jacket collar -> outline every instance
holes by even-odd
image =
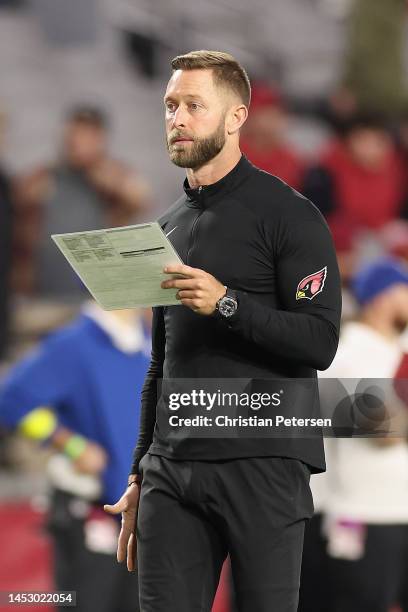
[[[214,200],[222,195],[224,196],[235,189],[250,172],[254,167],[243,154],[239,161],[231,171],[217,182],[212,184],[195,188],[190,188],[187,178],[184,180],[183,187],[187,196],[187,200],[194,206],[205,207],[209,206]]]

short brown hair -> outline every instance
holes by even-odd
[[[104,110],[98,107],[84,104],[78,105],[70,109],[67,114],[67,121],[71,123],[80,123],[84,125],[87,125],[104,130],[108,128],[108,117]]]
[[[216,51],[201,50],[199,51],[193,51],[186,54],[177,56],[170,62],[173,70],[213,69],[214,82],[218,85],[232,89],[239,97],[246,106],[249,107],[251,96],[251,88],[249,79],[245,70],[232,55],[224,52]]]

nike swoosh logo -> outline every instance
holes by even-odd
[[[171,230],[169,230],[171,231],[165,234],[167,238],[175,229],[177,229],[178,226],[176,226]]]

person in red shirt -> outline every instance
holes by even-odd
[[[405,194],[402,215],[403,218],[408,220],[408,108],[406,108],[399,119],[397,127],[397,143],[405,173]]]
[[[402,211],[405,179],[401,159],[384,124],[379,117],[370,116],[355,116],[345,128],[342,137],[332,141],[320,157],[318,164],[310,169],[306,175],[303,192],[308,198],[312,198],[315,203],[326,216],[335,234],[336,228],[346,226],[354,232],[362,229],[377,230],[383,227],[389,222],[399,217]]]
[[[251,111],[243,131],[241,143],[243,152],[254,165],[278,177],[296,189],[300,188],[303,178],[304,164],[301,158],[286,140],[288,117],[286,106],[279,91],[270,87],[264,83],[258,83],[252,88]]]

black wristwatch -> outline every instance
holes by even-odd
[[[226,294],[217,301],[214,314],[218,317],[224,319],[228,319],[234,315],[238,308],[238,304],[237,295],[235,291],[226,287]]]

